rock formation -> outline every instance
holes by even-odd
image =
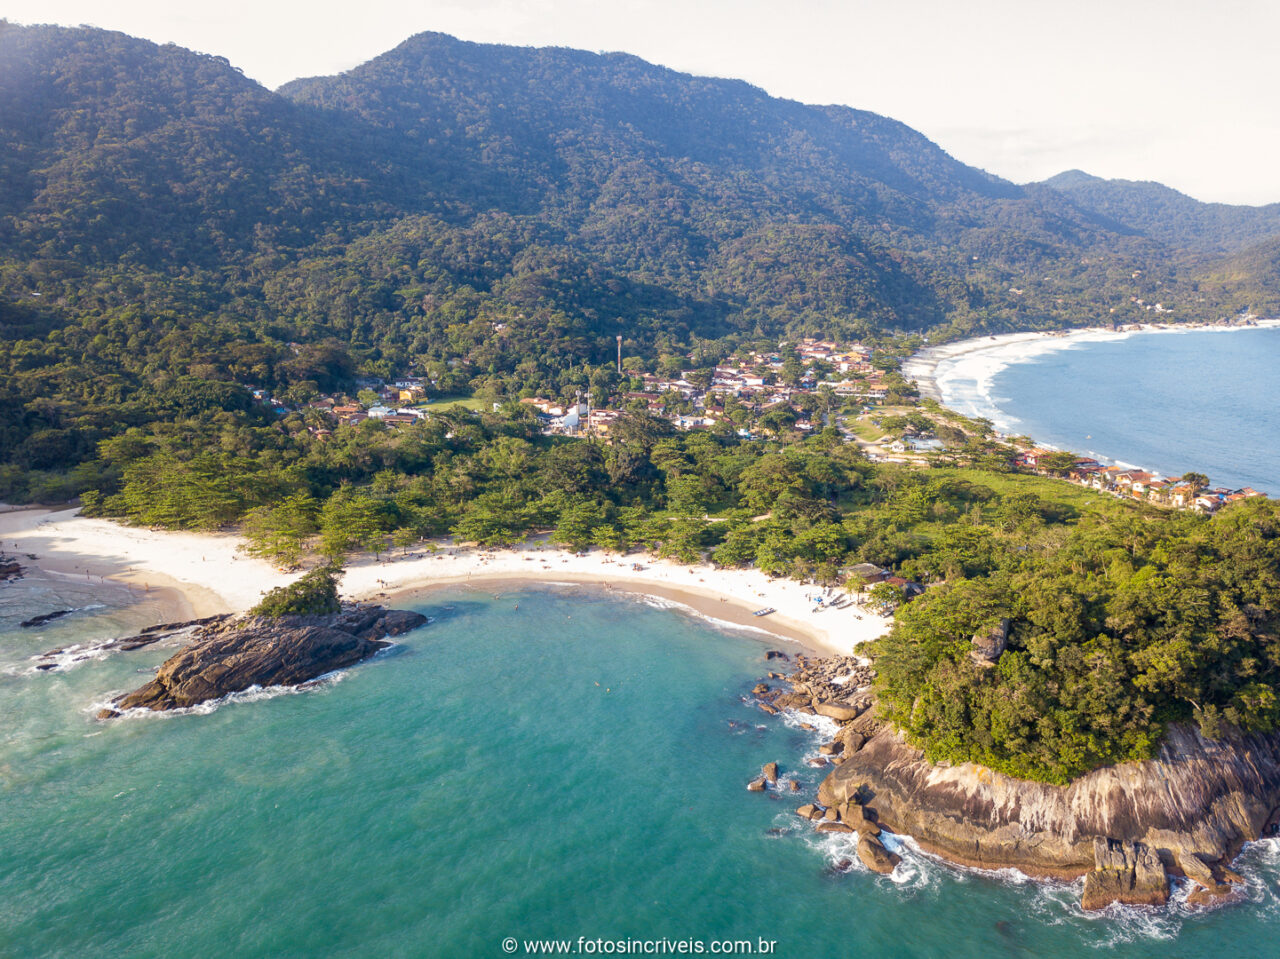
[[[1228,890],[1212,873],[1234,857],[1243,843],[1267,835],[1274,811],[1280,803],[1280,736],[1242,736],[1226,741],[1206,741],[1194,727],[1172,726],[1156,759],[1101,768],[1064,787],[1016,779],[974,764],[934,765],[892,729],[882,728],[829,775],[819,790],[819,800],[830,805],[856,798],[875,811],[878,822],[896,832],[912,835],[924,849],[964,865],[992,869],[1012,866],[1032,876],[1072,879],[1089,873],[1086,904],[1091,909],[1111,901],[1149,903],[1168,899],[1167,873],[1190,876],[1205,892],[1221,896]]]
[[[99,713],[99,718],[110,718],[129,708],[161,710],[189,707],[253,687],[295,685],[309,681],[328,672],[357,663],[388,645],[383,638],[405,633],[427,622],[420,613],[354,606],[326,616],[249,617],[231,622],[219,622],[202,627],[195,635],[195,641],[162,664],[153,681],[120,698]]]
[[[971,660],[981,667],[988,668],[994,665],[1007,648],[1010,621],[1005,618],[989,628],[974,635],[971,640],[972,648],[969,654]]]
[[[888,851],[877,837],[867,833],[861,833],[858,840],[856,852],[859,859],[867,868],[875,872],[883,874],[891,873],[900,861],[900,857]]]
[[[21,578],[23,571],[23,567],[14,559],[4,554],[0,553],[0,582],[4,582]]]
[[[46,671],[64,668],[75,663],[91,659],[103,652],[120,652],[131,651],[173,638],[196,628],[226,621],[231,618],[230,614],[221,614],[189,621],[161,624],[145,628],[140,633],[85,646],[75,644],[51,650],[37,657],[37,670]]]
[[[1146,905],[1164,903],[1169,897],[1169,876],[1186,876],[1195,886],[1187,902],[1205,905],[1233,895],[1242,879],[1227,867],[1244,843],[1274,833],[1280,817],[1280,735],[1239,735],[1219,741],[1206,740],[1195,727],[1172,725],[1155,759],[1097,769],[1064,787],[1016,779],[974,764],[934,764],[870,712],[872,668],[850,656],[815,661],[797,657],[798,671],[786,678],[792,692],[769,691],[774,706],[830,716],[829,702],[847,708],[836,736],[807,762],[834,766],[819,788],[817,802],[796,810],[802,818],[843,826],[859,833],[859,857],[871,868],[884,868],[892,858],[875,838],[882,828],[913,836],[923,849],[962,865],[990,869],[1013,867],[1035,878],[1086,879],[1083,905],[1093,910],[1114,902]],[[1003,622],[974,636],[972,654],[990,664],[999,659],[1008,629]]]
[[[1169,895],[1169,880],[1158,857],[1147,847],[1139,843],[1124,843],[1102,838],[1094,838],[1095,867],[1086,874],[1081,906],[1086,910],[1100,909],[1114,902],[1129,905],[1161,905],[1167,902]]]

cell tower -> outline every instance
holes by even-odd
[[[617,345],[617,370],[620,375],[622,372],[622,335],[618,334],[616,337]]]

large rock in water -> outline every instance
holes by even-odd
[[[899,856],[888,851],[880,840],[866,832],[860,833],[856,851],[858,857],[868,869],[881,874],[890,874],[901,860]]]
[[[1157,856],[1141,843],[1125,843],[1099,838],[1094,840],[1095,868],[1086,875],[1081,905],[1084,910],[1097,910],[1113,903],[1131,905],[1163,905],[1168,901],[1170,888],[1167,876]]]
[[[425,617],[417,613],[373,607],[350,607],[330,616],[253,617],[209,626],[197,633],[194,642],[163,663],[153,681],[120,698],[99,713],[99,718],[110,718],[129,708],[165,710],[192,706],[253,687],[297,685],[359,662],[388,645],[383,638],[405,633],[427,622]]]

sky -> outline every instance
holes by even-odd
[[[89,24],[226,57],[249,76],[272,88],[297,77],[339,73],[390,49],[414,33],[437,30],[469,41],[623,51],[684,72],[748,80],[773,95],[813,103],[838,103],[887,115],[919,130],[962,161],[1022,184],[1075,168],[1103,177],[1159,181],[1205,201],[1260,204],[1280,201],[1280,57],[1280,3],[1267,0],[773,0],[365,0],[223,0],[200,3],[162,0],[0,0],[0,16],[21,23]]]

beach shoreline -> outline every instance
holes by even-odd
[[[989,421],[996,437],[1005,441],[1029,433],[1018,417],[1016,409],[1002,409],[994,398],[994,379],[1008,367],[1084,343],[1121,341],[1133,336],[1160,334],[1223,333],[1280,327],[1280,318],[1257,319],[1247,324],[1145,324],[1118,329],[1093,327],[1061,331],[1024,332],[972,338],[924,348],[906,360],[901,368],[905,378],[915,381],[921,395],[965,416]],[[1114,450],[1107,454],[1085,451],[1090,456],[1104,463],[1136,469],[1135,458]],[[1037,437],[1031,437],[1036,446],[1052,450],[1060,447]]]
[[[1165,334],[1184,334],[1200,332],[1227,332],[1280,327],[1280,318],[1257,319],[1249,324],[1165,324],[1151,323],[1118,329],[1106,327],[1084,327],[1067,330],[1022,332],[975,337],[923,348],[903,362],[902,373],[906,379],[915,381],[921,395],[948,406],[940,381],[939,370],[947,364],[954,364],[954,373],[967,372],[965,366],[992,353],[999,353],[999,364],[988,369],[988,378],[1008,366],[1082,342],[1123,340],[1136,335]]]
[[[574,553],[536,537],[510,548],[489,550],[441,541],[403,553],[359,556],[350,560],[339,588],[344,597],[357,601],[415,598],[449,588],[527,587],[566,584],[649,596],[730,628],[757,630],[800,645],[809,652],[847,654],[863,642],[884,634],[893,621],[854,605],[836,611],[814,601],[822,588],[770,577],[755,569],[718,569],[705,564],[690,566],[639,554]],[[235,534],[158,531],[79,516],[77,509],[31,508],[0,511],[0,546],[37,557],[33,565],[49,573],[128,585],[139,595],[167,598],[159,607],[170,622],[247,610],[268,590],[294,581],[301,572],[285,572],[240,551],[245,540]],[[765,617],[752,615],[762,607],[776,610]]]

